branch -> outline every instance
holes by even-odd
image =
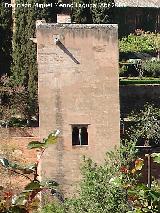
[[[30,179],[28,180],[32,181],[32,179],[28,177],[28,176],[24,174],[9,168],[7,169],[13,172],[26,178],[26,179]]]

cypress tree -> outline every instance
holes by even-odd
[[[11,59],[12,41],[12,28],[11,30],[12,24],[12,12],[11,8],[9,8],[5,7],[5,3],[10,3],[10,1],[6,1],[1,0],[0,3],[0,75],[4,74],[5,73],[9,73],[10,69]]]
[[[35,37],[35,22],[37,19],[41,19],[45,18],[48,21],[53,21],[55,17],[56,9],[55,7],[51,8],[39,8],[34,6],[35,2],[36,1],[32,0],[28,0],[27,3],[32,5],[32,7],[25,7],[21,6],[16,8],[15,13],[15,27],[13,35],[13,50],[12,77],[12,81],[14,85],[23,86],[25,87],[29,94],[28,101],[28,114],[35,114],[36,105],[35,107],[37,92],[37,84],[38,80],[36,57],[36,45],[29,39]],[[45,4],[50,2],[46,0],[39,0],[35,3]],[[24,0],[16,0],[16,4],[24,4],[27,2]]]
[[[99,24],[108,23],[112,23],[113,21],[114,11],[113,9],[115,6],[114,0],[73,0],[72,2],[74,6],[73,5],[72,14],[72,21],[76,23],[88,23],[93,24],[91,23]]]

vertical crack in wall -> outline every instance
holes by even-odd
[[[56,124],[56,128],[60,130],[61,132],[61,136],[59,138],[57,145],[57,161],[58,163],[57,168],[58,168],[57,170],[56,179],[60,181],[62,184],[64,181],[64,177],[63,160],[63,149],[64,145],[63,130],[63,125],[64,121],[63,123],[62,108],[62,103],[60,89],[57,89],[56,92],[55,100],[56,114],[55,120]]]

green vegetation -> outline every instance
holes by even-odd
[[[60,202],[53,201],[55,202],[52,202],[46,205],[40,212],[41,213],[66,213],[66,211],[64,205],[59,203]]]
[[[142,63],[142,69],[144,70],[145,76],[150,77],[156,77],[154,78],[159,77],[160,77],[160,60],[147,60],[143,62]]]
[[[121,61],[120,62],[120,74],[119,72],[120,77],[126,77],[129,79],[120,79],[120,84],[124,85],[133,84],[158,84],[160,83],[158,78],[160,77],[160,63],[159,59],[160,45],[160,34],[150,33],[146,33],[142,32],[140,33],[142,34],[138,35],[131,34],[126,37],[122,38],[119,42],[120,54]],[[132,77],[138,77],[139,79],[134,78]],[[151,77],[155,78],[156,79],[151,79]]]
[[[37,18],[37,17],[42,18],[43,12],[33,7],[17,7],[15,11],[15,27],[13,35],[13,52],[12,56],[13,60],[12,68],[11,79],[13,86],[17,86],[24,87],[29,96],[28,97],[28,102],[25,104],[28,104],[33,111],[34,111],[34,108],[37,108],[37,101],[36,101],[38,77],[37,71],[36,54],[36,44],[35,44],[29,39],[35,37],[35,22]],[[31,0],[27,3],[32,3],[35,1]],[[17,3],[22,3],[22,1],[18,0]],[[30,114],[34,114],[34,112],[33,113]]]
[[[1,99],[5,100],[5,104],[1,106],[0,113],[3,114],[0,119],[4,120],[5,116],[5,120],[13,117],[19,117],[21,120],[26,119],[30,123],[33,117],[37,117],[38,105],[37,101],[38,77],[36,57],[36,45],[29,39],[35,37],[35,21],[38,19],[42,19],[44,18],[48,21],[55,21],[56,11],[57,10],[55,6],[53,8],[49,7],[44,9],[40,8],[32,7],[16,7],[13,26],[11,26],[12,22],[12,12],[11,8],[4,8],[4,4],[0,4],[0,36],[2,36],[1,41],[1,53],[0,53],[2,65],[2,70],[0,65],[0,72],[3,73],[7,72],[10,76],[9,81],[10,79],[9,86],[5,87],[5,93],[4,90],[4,86],[1,86],[0,91],[1,95]],[[46,0],[39,0],[35,3],[48,3],[53,2]],[[34,5],[35,1],[29,0],[27,3]],[[16,3],[26,3],[25,1],[16,0]],[[10,3],[10,1],[2,1],[2,3],[6,2]],[[13,32],[13,39],[12,36],[12,30]],[[12,61],[12,66],[11,63],[11,59]],[[9,72],[7,71],[12,70]]]
[[[117,212],[115,213],[122,212],[126,212],[130,209],[129,204],[127,198],[126,200],[128,184],[129,180],[132,185],[135,181],[134,177],[129,173],[129,165],[135,158],[135,151],[133,147],[135,143],[131,143],[130,148],[124,147],[114,152],[108,152],[105,159],[105,163],[100,166],[96,165],[91,159],[86,159],[83,167],[82,168],[83,179],[81,184],[80,193],[78,198],[72,199],[68,202],[68,206],[69,212],[74,213],[82,213],[87,212],[98,213]],[[124,153],[128,157],[124,159]],[[130,150],[130,153],[127,151]],[[125,149],[125,153],[123,152]]]
[[[76,2],[78,4],[90,4],[90,6],[91,7],[73,7],[72,14],[72,21],[76,23],[86,23],[90,24],[93,23],[97,24],[104,23],[111,23],[113,20],[113,9],[115,5],[114,0],[100,0],[102,1],[96,0],[73,0],[72,2],[75,6]],[[91,5],[95,4],[97,6],[91,6]],[[105,4],[105,6],[102,6],[102,4]]]
[[[137,143],[137,144],[146,145],[159,146],[160,144],[159,140],[160,138],[160,124],[159,126],[160,120],[160,109],[154,106],[155,105],[150,105],[146,104],[143,109],[138,112],[134,111],[133,111],[129,117],[134,123],[134,125],[129,131],[129,136],[136,139]]]
[[[8,9],[4,7],[4,3],[11,3],[9,2],[11,1],[1,0],[0,5],[0,75],[10,71],[11,60],[12,46],[12,13],[11,9]]]
[[[151,213],[158,213],[160,209],[160,202],[159,198],[160,194],[160,185],[156,180],[152,184],[152,188],[147,187],[143,184],[139,183],[138,179],[141,174],[142,169],[144,164],[144,160],[137,157],[137,151],[135,147],[135,141],[125,141],[124,145],[121,145],[120,150],[116,150],[113,152],[107,152],[106,159],[104,164],[99,166],[90,159],[85,159],[84,164],[82,168],[82,172],[83,178],[81,183],[80,188],[79,196],[66,200],[63,204],[55,202],[50,204],[46,205],[42,211],[43,212],[49,213],[54,210],[55,213],[106,213],[113,212],[120,213],[118,212],[129,213],[144,213],[142,212]],[[154,161],[158,164],[160,161],[160,155],[154,153],[152,156]]]
[[[0,126],[8,127],[9,126],[25,126],[32,125],[37,122],[38,112],[38,108],[34,106],[34,107],[31,106],[29,100],[29,93],[25,88],[24,86],[13,86],[11,83],[10,79],[6,76],[2,76],[0,79],[0,89],[1,87],[0,94],[1,99],[0,112]],[[35,103],[39,102],[37,100],[37,96],[34,97]],[[33,116],[35,117],[34,120],[36,121],[33,121]]]
[[[119,42],[120,53],[121,52],[136,52],[140,53],[141,52],[147,52],[145,53],[151,52],[151,53],[159,51],[160,47],[160,34],[150,33],[142,33],[141,35],[137,35],[131,34],[126,37],[123,37]]]
[[[38,193],[42,191],[47,189],[56,190],[58,185],[54,180],[48,180],[42,181],[44,182],[38,180],[38,173],[37,169],[44,152],[48,147],[49,145],[57,143],[56,142],[57,136],[60,134],[59,130],[54,131],[56,132],[50,134],[47,138],[42,141],[44,142],[34,141],[29,143],[28,145],[28,149],[37,149],[39,152],[39,158],[35,164],[26,166],[25,167],[14,162],[12,162],[5,158],[1,157],[0,158],[0,166],[9,172],[12,172],[13,174],[17,174],[25,178],[30,181],[29,182],[21,193],[17,195],[9,191],[6,191],[6,186],[0,186],[0,191],[4,191],[4,196],[5,197],[1,196],[0,207],[0,212],[7,213],[24,213],[22,212],[28,213],[38,208],[39,203],[39,199],[36,197]],[[36,207],[35,205],[36,202]]]

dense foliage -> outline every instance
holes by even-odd
[[[11,83],[10,78],[5,75],[0,78],[0,99],[1,103],[0,108],[0,126],[6,127],[10,126],[14,126],[19,127],[17,126],[33,125],[37,125],[38,109],[37,107],[32,107],[29,102],[30,98],[29,93],[25,87],[23,86],[13,86]],[[37,96],[34,97],[35,105],[36,105],[37,101],[38,103]],[[34,117],[34,122],[33,120]]]
[[[147,60],[143,62],[142,65],[142,69],[144,70],[145,76],[152,77],[160,77],[160,60]]]
[[[137,35],[131,34],[126,37],[124,37],[120,40],[119,44],[120,52],[154,52],[159,51],[160,47],[160,34],[150,33],[142,33],[141,35]]]
[[[160,65],[159,61],[160,47],[160,34],[158,33],[149,33],[142,32],[139,34],[131,34],[126,37],[123,37],[120,41],[119,39],[120,59],[120,77],[139,77],[140,79],[144,77],[148,77],[159,78],[160,76]],[[152,83],[150,79],[147,80],[150,82]],[[140,82],[138,83],[142,83],[144,82]]]
[[[133,111],[129,118],[133,121],[134,121],[134,125],[129,131],[129,136],[137,139],[137,145],[153,145],[151,146],[159,145],[160,135],[160,112],[159,108],[154,107],[156,106],[146,104],[143,109],[138,112]]]
[[[56,9],[55,7],[51,8],[52,7],[44,8],[39,8],[34,6],[35,1],[29,0],[27,3],[32,5],[32,7],[16,7],[13,34],[13,51],[12,58],[13,58],[11,78],[13,87],[18,86],[23,86],[28,94],[28,99],[26,104],[28,105],[30,110],[28,114],[35,115],[35,109],[37,109],[37,91],[38,77],[36,57],[36,45],[29,39],[35,37],[35,21],[38,19],[42,19],[44,18],[49,21],[55,21]],[[49,1],[44,1],[40,0],[35,3],[49,3]],[[25,3],[25,1],[18,0],[15,2],[20,4]]]
[[[0,2],[0,75],[10,71],[11,60],[12,44],[12,12],[11,8],[9,9],[4,7],[4,3],[10,3],[10,1],[2,0]]]
[[[85,164],[83,168],[82,167],[83,179],[81,185],[80,193],[79,198],[70,200],[69,203],[69,212],[74,213],[83,213],[87,212],[94,213],[103,213],[114,212],[118,213],[122,212],[126,212],[131,209],[127,199],[127,195],[128,179],[132,185],[135,180],[131,176],[128,171],[129,167],[124,159],[121,162],[121,157],[124,157],[124,153],[118,151],[107,153],[106,159],[104,164],[100,166],[97,165],[89,159],[85,160]],[[132,148],[130,153],[126,152],[125,154],[129,163],[133,162],[135,157],[135,153]]]
[[[66,199],[65,203],[61,204],[56,203],[50,204],[45,206],[43,212],[51,212],[53,209],[55,213],[106,213],[113,212],[117,213],[121,212],[126,213],[144,213],[142,212],[151,213],[158,213],[160,209],[160,203],[159,199],[160,193],[160,188],[159,183],[155,181],[152,185],[152,189],[138,182],[138,178],[141,172],[144,163],[143,159],[137,157],[137,151],[135,148],[135,141],[125,141],[119,150],[112,152],[108,152],[106,156],[106,162],[102,165],[98,165],[94,163],[91,159],[85,159],[84,165],[82,169],[83,178],[80,187],[79,195],[71,199]],[[154,161],[158,163],[160,162],[160,157],[157,153],[152,155]]]
[[[13,52],[12,77],[12,81],[14,86],[23,86],[29,91],[31,104],[34,103],[34,98],[36,93],[37,87],[37,78],[38,78],[37,74],[36,53],[36,44],[35,44],[29,39],[35,37],[35,22],[37,15],[38,10],[36,10],[32,7],[16,7],[15,14],[15,22],[13,38]],[[22,1],[17,1],[17,3],[22,3]],[[33,3],[33,1],[29,1],[28,3]]]
[[[100,0],[102,1],[96,0],[73,0],[72,2],[74,6],[72,10],[72,21],[76,23],[86,23],[90,24],[93,23],[97,24],[104,23],[108,23],[113,21],[113,9],[115,5],[114,0]],[[78,5],[82,5],[78,7],[78,6],[76,7],[76,3]],[[85,5],[88,5],[86,8]]]

